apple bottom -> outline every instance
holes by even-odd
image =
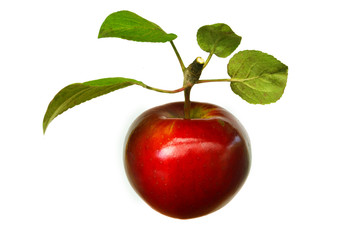
[[[250,146],[247,134],[236,118],[225,110],[212,104],[192,102],[191,119],[183,119],[183,102],[164,104],[148,110],[138,117],[130,128],[126,141],[125,152],[125,169],[129,180],[134,189],[142,198],[147,203],[154,209],[161,213],[174,218],[186,219],[198,217],[208,214],[222,207],[232,199],[246,180],[250,167]]]

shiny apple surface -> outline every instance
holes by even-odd
[[[183,119],[183,102],[176,102],[167,104],[150,109],[139,116],[132,125],[127,136],[125,150],[125,169],[129,180],[134,189],[142,198],[147,203],[154,209],[170,217],[185,219],[199,217],[210,213],[220,208],[229,202],[239,190],[245,181],[249,172],[251,156],[249,139],[245,130],[235,117],[224,109],[212,104],[192,102],[191,119]]]

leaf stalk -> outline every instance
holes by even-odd
[[[152,87],[148,85],[144,84],[138,84],[138,85],[150,90],[157,91],[155,92],[168,93],[176,93],[181,92],[185,90],[187,86],[183,87],[173,90],[166,90]]]
[[[138,85],[144,88],[158,92],[165,93],[171,93],[169,94],[178,93],[184,91],[185,91],[185,94],[189,94],[191,93],[186,93],[186,89],[189,89],[193,87],[193,85],[198,84],[204,83],[221,82],[243,82],[245,81],[254,79],[255,78],[250,78],[240,79],[233,78],[229,79],[211,79],[197,80],[197,81],[193,83],[185,81],[183,86],[180,88],[172,90],[169,90],[152,87],[143,83],[135,83],[133,84]]]
[[[212,55],[213,57],[214,51],[213,51],[211,52],[210,52],[206,60],[206,61],[203,66],[203,69],[206,67],[211,59]]]
[[[183,73],[186,69],[186,68],[178,51],[173,41],[170,41],[170,43],[176,55],[181,67]]]

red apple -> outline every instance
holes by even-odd
[[[147,110],[137,118],[130,128],[126,141],[125,152],[125,170],[131,184],[137,193],[154,209],[165,215],[176,218],[185,219],[199,217],[210,213],[222,207],[232,199],[242,186],[246,179],[250,168],[251,155],[249,139],[245,130],[234,116],[224,109],[212,104],[192,102],[191,109],[191,119],[184,119],[184,102],[177,102],[163,105]]]

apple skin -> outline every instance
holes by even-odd
[[[153,108],[146,111],[138,117],[130,127],[125,144],[125,159],[124,163],[127,176],[132,186],[145,202],[158,212],[173,218],[186,219],[203,216],[219,209],[225,205],[233,198],[243,185],[249,173],[251,161],[250,143],[246,131],[235,117],[223,108],[207,103],[192,102],[191,113],[191,119],[184,119],[184,102],[174,102]]]

